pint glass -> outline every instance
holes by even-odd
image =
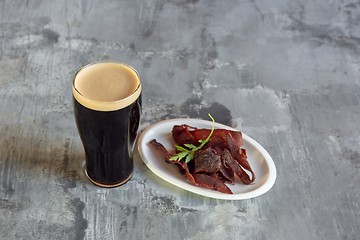
[[[120,62],[112,61],[99,61],[87,65],[83,67],[75,74],[72,85],[74,110],[75,119],[78,130],[85,152],[85,172],[89,180],[96,185],[103,187],[116,187],[121,185],[128,181],[131,177],[133,172],[133,149],[137,134],[140,121],[141,109],[141,84],[140,77],[136,70],[130,66]]]

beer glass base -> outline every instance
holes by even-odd
[[[95,185],[105,188],[112,188],[120,186],[124,184],[132,177],[133,173],[132,173],[123,181],[122,181],[119,183],[111,185],[103,184],[99,183],[95,181],[89,177],[86,170],[85,169],[85,173],[88,179]]]

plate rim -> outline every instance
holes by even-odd
[[[275,164],[272,158],[268,152],[256,141],[252,138],[246,134],[237,129],[230,127],[220,123],[215,123],[215,128],[219,128],[241,132],[244,141],[251,145],[260,152],[264,159],[269,169],[269,175],[266,181],[262,185],[255,189],[245,193],[226,194],[217,191],[199,187],[187,182],[186,178],[184,176],[184,182],[172,181],[163,176],[158,170],[155,166],[153,166],[144,152],[142,145],[146,144],[148,143],[144,143],[144,138],[149,134],[151,130],[156,129],[156,127],[174,122],[174,125],[179,124],[187,124],[191,126],[191,124],[211,124],[213,122],[201,119],[185,118],[175,118],[160,121],[148,126],[144,129],[140,135],[139,140],[137,146],[139,154],[142,160],[149,169],[157,176],[169,183],[180,188],[202,196],[219,199],[228,200],[241,200],[253,198],[262,195],[271,189],[275,182],[277,173]],[[185,183],[185,186],[182,185]]]

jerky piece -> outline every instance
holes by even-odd
[[[173,138],[177,145],[184,146],[184,144],[192,144],[196,146],[200,146],[199,140],[205,140],[210,134],[211,130],[207,129],[197,129],[199,128],[189,126],[189,125],[184,124],[182,125],[175,125],[172,130]],[[230,134],[238,147],[242,147],[242,133],[238,131],[234,131],[222,129],[215,129],[213,133],[208,142],[205,144],[204,149],[210,147],[216,150],[218,154],[222,155],[222,151],[226,148],[228,149],[227,134]]]
[[[233,185],[235,184],[234,177],[234,175],[230,176],[232,177],[226,176],[226,178],[222,172],[224,171],[221,169],[219,169],[221,170],[215,173],[211,173],[210,176],[210,177],[219,179],[220,180],[224,183],[227,183]],[[226,168],[222,166],[224,165],[221,165],[224,170]],[[231,180],[232,179],[234,180]]]
[[[153,147],[162,151],[163,151],[165,157],[165,161],[168,163],[171,163],[177,166],[181,174],[186,176],[187,179],[194,183],[195,183],[194,177],[192,175],[189,170],[188,164],[183,161],[185,160],[177,161],[171,161],[168,159],[172,156],[164,146],[160,143],[154,139],[149,142]]]
[[[217,178],[225,182],[227,182],[231,184],[235,184],[234,177],[234,171],[230,168],[226,168],[223,163],[221,156],[216,154],[216,150],[215,152],[212,148],[208,148],[204,150],[200,150],[194,159],[194,173],[204,173],[210,175],[210,177]],[[228,150],[226,150],[229,154]]]
[[[168,151],[162,144],[158,142],[154,139],[149,142],[153,147],[160,150],[163,151],[165,157],[165,161],[169,163],[170,162],[169,160],[172,155],[168,152]]]
[[[197,155],[194,159],[194,172],[196,173],[200,172],[211,173],[215,173],[220,170],[221,162],[221,158],[218,154],[217,156],[216,153],[213,149],[209,148],[206,148],[208,149],[198,151]]]
[[[173,128],[172,132],[173,138],[176,143],[181,146],[185,146],[182,144],[192,144],[196,146],[199,146],[200,144],[195,137],[191,134],[190,130],[195,130],[198,128],[194,128],[189,126],[185,124],[181,125],[175,125]]]
[[[207,144],[203,147],[211,147],[215,149],[219,148],[223,149],[228,148],[227,138],[227,134],[230,134],[234,140],[235,144],[240,147],[243,145],[242,138],[242,134],[241,132],[222,129],[215,129]],[[207,138],[211,131],[212,130],[206,129],[198,129],[194,131],[191,131],[192,135],[194,136],[196,140],[203,140]],[[218,152],[220,155],[222,152],[221,153]]]
[[[226,182],[227,182],[233,185],[235,184],[234,174],[235,174],[232,168],[228,167],[227,166],[226,161],[223,156],[224,154],[223,152],[223,155],[221,157],[222,163],[220,168],[220,172],[226,180]],[[229,151],[227,150],[226,150],[227,152]]]
[[[209,175],[203,174],[195,174],[193,175],[197,186],[204,187],[210,189],[219,191],[224,193],[231,194],[232,194],[232,191],[219,179],[210,177]]]
[[[240,147],[236,145],[236,143],[232,136],[229,134],[228,133],[227,137],[229,148],[231,153],[234,158],[241,166],[243,168],[248,171],[252,174],[252,177],[251,182],[254,182],[255,180],[255,175],[248,161],[247,160],[246,152],[244,153]]]
[[[248,185],[252,183],[253,182],[249,177],[247,173],[243,170],[238,162],[234,160],[230,152],[226,149],[223,154],[222,157],[225,167],[226,167],[233,170],[233,171],[240,179],[244,184]]]

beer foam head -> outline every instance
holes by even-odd
[[[140,78],[136,70],[126,64],[114,61],[99,61],[85,66],[76,73],[73,80],[73,94],[76,100],[85,107],[95,110],[102,111],[111,111],[123,108],[134,102],[139,96],[141,92],[141,87]]]

